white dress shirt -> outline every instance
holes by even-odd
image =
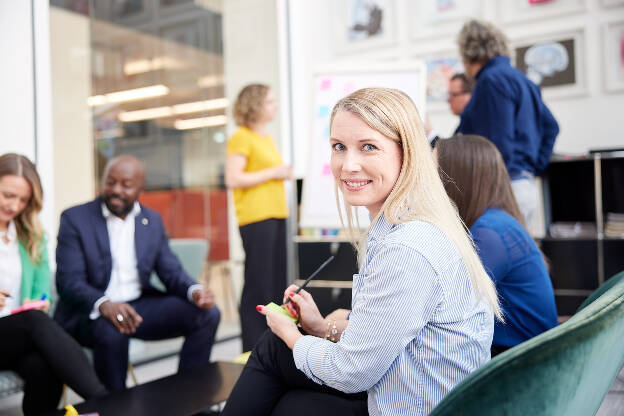
[[[99,307],[104,301],[109,300],[113,302],[128,302],[139,298],[141,294],[141,286],[138,272],[135,245],[135,218],[141,211],[139,203],[135,201],[132,211],[128,213],[124,219],[118,217],[109,210],[106,205],[102,203],[102,214],[106,221],[112,261],[111,277],[104,296],[95,302],[90,318],[96,320],[99,316]]]
[[[16,229],[14,222],[10,221],[6,233],[0,233],[0,289],[8,291],[11,297],[5,298],[5,306],[0,311],[0,317],[9,315],[11,310],[20,305],[20,299],[22,267],[19,251],[19,247]],[[9,243],[5,243],[1,235],[6,235]]]
[[[123,219],[116,216],[102,203],[102,215],[106,219],[112,262],[112,267],[110,280],[104,295],[95,302],[89,317],[94,320],[100,316],[99,307],[103,302],[109,300],[113,302],[128,302],[138,299],[141,294],[141,287],[140,278],[138,273],[135,242],[135,219],[141,210],[139,203],[135,201],[132,211]],[[193,291],[204,288],[201,284],[190,285],[186,296],[192,303],[192,295]]]

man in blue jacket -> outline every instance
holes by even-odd
[[[141,162],[130,156],[119,156],[108,163],[104,171],[101,196],[90,202],[64,211],[61,216],[56,254],[57,264],[56,282],[60,298],[54,318],[82,344],[92,348],[96,372],[109,391],[124,390],[127,370],[129,337],[152,340],[186,336],[180,356],[179,371],[209,362],[211,350],[220,317],[219,311],[214,305],[214,295],[210,290],[196,283],[186,274],[177,258],[171,251],[160,216],[155,212],[139,204],[137,199],[144,186],[145,168]],[[149,283],[152,270],[156,272],[166,288],[166,293],[158,292]]]
[[[464,25],[458,37],[458,44],[466,71],[470,75],[476,78],[476,86],[469,102],[462,113],[457,133],[482,135],[494,143],[502,155],[512,182],[514,193],[527,225],[531,223],[537,210],[538,198],[534,177],[543,173],[548,164],[559,129],[557,122],[542,100],[539,88],[521,72],[511,66],[509,56],[506,37],[500,30],[488,23],[472,20]]]

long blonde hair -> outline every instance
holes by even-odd
[[[358,116],[371,128],[398,143],[402,149],[402,164],[398,179],[377,215],[372,221],[371,227],[383,215],[392,225],[417,220],[428,222],[438,227],[452,242],[460,254],[470,274],[473,286],[478,294],[489,303],[497,318],[502,320],[502,314],[499,304],[495,286],[485,271],[476,252],[465,225],[444,189],[425,134],[422,121],[412,100],[404,93],[398,90],[386,88],[363,88],[343,98],[334,106],[330,121],[330,128],[338,111],[346,111]],[[345,202],[344,207],[349,230],[354,236],[354,208]],[[353,243],[361,254],[370,227],[358,240]],[[338,209],[342,217],[342,209],[339,204]]]
[[[43,194],[42,188],[39,176],[33,163],[27,157],[13,153],[9,153],[0,156],[0,178],[6,175],[14,175],[24,178],[30,185],[32,191],[30,200],[22,212],[18,214],[14,220],[18,237],[25,248],[32,262],[36,264],[40,263],[41,259],[41,243],[44,235],[44,231],[40,221],[38,215],[42,208]]]

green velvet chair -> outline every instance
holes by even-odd
[[[624,279],[624,270],[608,279],[597,289],[593,292],[591,294],[578,308],[577,313],[583,309],[595,300],[599,298],[603,294],[612,287]]]
[[[207,240],[203,239],[170,239],[169,244],[170,248],[180,261],[184,269],[190,277],[197,281],[200,278],[207,256],[209,248],[209,244]],[[156,273],[152,273],[150,279],[150,283],[156,288],[161,291],[165,292],[165,287],[158,277]]]
[[[624,361],[624,280],[620,276],[617,281],[610,284],[598,298],[579,311],[566,322],[501,354],[471,374],[452,390],[432,412],[430,416],[463,415],[525,415],[534,416],[549,415],[584,416],[596,413]]]

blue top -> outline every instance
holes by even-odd
[[[517,220],[503,210],[496,208],[489,208],[482,214],[470,229],[484,267],[495,283],[505,316],[505,323],[495,322],[493,345],[511,347],[531,338],[557,325],[557,315],[552,284],[541,253],[528,233]]]
[[[510,65],[509,57],[498,56],[493,58],[484,65],[476,76],[477,83],[471,98],[462,113],[457,133],[482,135],[493,142],[501,153],[508,171],[512,179],[524,171],[537,175],[541,174],[547,167],[559,129],[558,124],[542,100],[539,88],[521,72]]]
[[[298,340],[292,352],[296,366],[314,381],[348,393],[368,391],[368,410],[370,415],[427,415],[449,391],[470,373],[490,359],[490,347],[493,331],[493,313],[489,305],[476,296],[468,270],[452,242],[435,226],[427,222],[413,221],[395,225],[380,217],[369,232],[366,255],[358,273],[353,276],[352,309],[348,324],[337,344],[311,335]]]

